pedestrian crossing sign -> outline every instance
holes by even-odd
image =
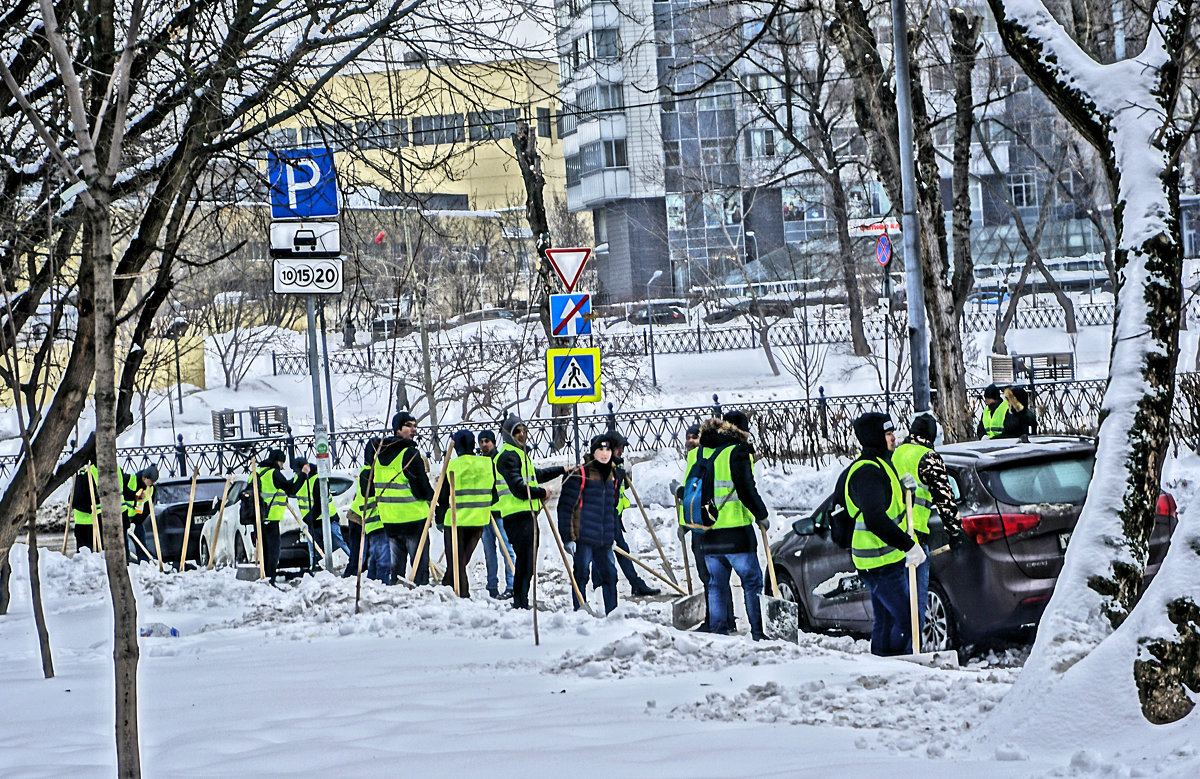
[[[546,354],[548,398],[550,403],[561,404],[600,401],[601,395],[600,353],[599,348],[561,348],[548,350]]]

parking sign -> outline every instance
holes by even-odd
[[[307,219],[336,217],[339,212],[336,176],[332,151],[324,148],[274,150],[268,157],[268,175],[273,219]]]

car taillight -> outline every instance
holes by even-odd
[[[1159,496],[1157,502],[1157,509],[1156,513],[1161,516],[1166,516],[1172,520],[1177,519],[1177,504],[1173,497],[1168,493],[1162,492]]]
[[[1041,520],[1041,516],[1036,514],[983,514],[962,517],[962,523],[965,533],[973,537],[977,544],[984,544],[1026,531],[1036,526]]]

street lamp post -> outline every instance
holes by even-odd
[[[745,234],[745,238],[754,240],[754,251],[752,260],[748,255],[747,261],[749,262],[758,260],[759,255],[757,247],[757,242],[756,233],[753,231],[747,231]]]
[[[649,346],[651,361],[653,387],[657,388],[657,384],[653,335],[653,320],[652,311],[651,292],[650,288],[652,283],[662,275],[663,270],[657,270],[650,278],[646,284],[647,317],[649,329]]]

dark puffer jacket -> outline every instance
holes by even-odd
[[[712,455],[710,449],[735,446],[730,455],[730,470],[737,497],[756,520],[765,518],[770,514],[756,488],[752,464],[753,447],[749,440],[749,434],[730,423],[714,418],[704,422],[701,427],[700,440],[701,452],[706,456]],[[754,527],[750,526],[710,530],[704,533],[704,547],[706,554],[730,554],[752,552],[757,549],[756,533]]]
[[[613,468],[589,459],[581,472],[574,472],[565,479],[558,504],[558,524],[564,541],[575,541],[580,544],[596,546],[609,546],[614,542],[617,498],[617,484]]]

